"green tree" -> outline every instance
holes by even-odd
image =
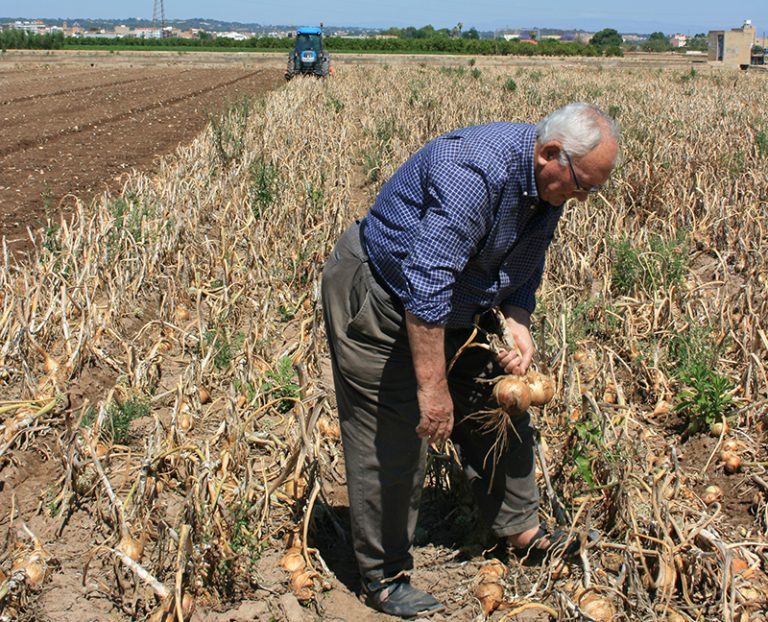
[[[708,39],[706,35],[702,33],[699,33],[690,38],[687,42],[685,46],[687,50],[706,51],[708,50]]]
[[[479,32],[473,27],[468,30],[462,33],[461,36],[464,39],[478,40],[480,37]]]
[[[596,33],[590,40],[590,44],[600,46],[619,46],[623,43],[623,39],[616,29],[606,28]]]
[[[641,46],[643,51],[652,52],[661,52],[668,51],[672,49],[669,39],[663,32],[654,32],[649,37]]]

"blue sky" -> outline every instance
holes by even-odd
[[[569,29],[597,30],[609,27],[625,32],[647,33],[659,30],[668,34],[679,32],[687,34],[737,27],[746,19],[751,19],[760,36],[768,30],[768,0],[750,0],[730,2],[714,2],[710,0],[645,0],[641,2],[622,2],[618,0],[583,0],[579,2],[556,0],[535,3],[528,0],[391,0],[384,2],[367,2],[363,0],[325,0],[306,3],[283,0],[207,0],[165,0],[166,15],[169,19],[203,17],[229,21],[254,22],[263,24],[312,25],[321,21],[330,26],[386,27],[431,24],[438,28],[451,27],[461,21],[465,28],[475,27],[481,30],[490,30],[507,27],[547,27]],[[153,0],[68,0],[0,0],[0,15],[11,17],[73,18],[78,17],[107,18],[135,17],[152,18]]]

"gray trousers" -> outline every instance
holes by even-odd
[[[361,244],[359,223],[355,223],[342,235],[324,268],[322,284],[323,311],[332,359],[333,375],[345,458],[354,549],[362,576],[369,581],[387,577],[412,567],[411,549],[425,475],[427,443],[414,433],[419,420],[415,377],[402,306],[376,279]],[[464,471],[470,480],[482,517],[497,536],[506,536],[524,531],[538,525],[538,492],[534,477],[533,433],[528,416],[519,418],[509,436],[508,448],[494,467],[488,453],[496,438],[480,429],[478,423],[467,416],[494,405],[490,384],[478,383],[477,378],[502,374],[489,351],[472,347],[461,354],[448,379],[454,406],[455,427],[451,438],[458,449]],[[469,336],[469,330],[447,330],[446,335],[446,354],[449,360]]]

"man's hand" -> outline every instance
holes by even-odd
[[[447,382],[444,341],[445,337],[444,327],[427,323],[406,311],[406,322],[417,385],[417,397],[420,413],[420,420],[415,430],[419,437],[440,444],[449,439],[453,426],[453,405]]]
[[[445,442],[450,436],[453,426],[453,405],[446,381],[436,386],[418,387],[417,394],[420,411],[420,421],[416,429],[417,435],[439,445]]]
[[[518,351],[514,352],[509,351],[501,352],[497,358],[500,365],[508,374],[525,375],[534,355],[534,345],[530,330],[530,314],[526,310],[519,307],[507,306],[502,309],[506,320],[507,328],[513,339]]]

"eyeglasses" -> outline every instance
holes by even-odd
[[[603,189],[603,185],[597,185],[591,186],[587,188],[583,187],[578,178],[573,167],[572,160],[570,156],[567,151],[563,150],[561,151],[565,156],[575,185],[577,190],[582,192],[593,193],[598,193]]]

